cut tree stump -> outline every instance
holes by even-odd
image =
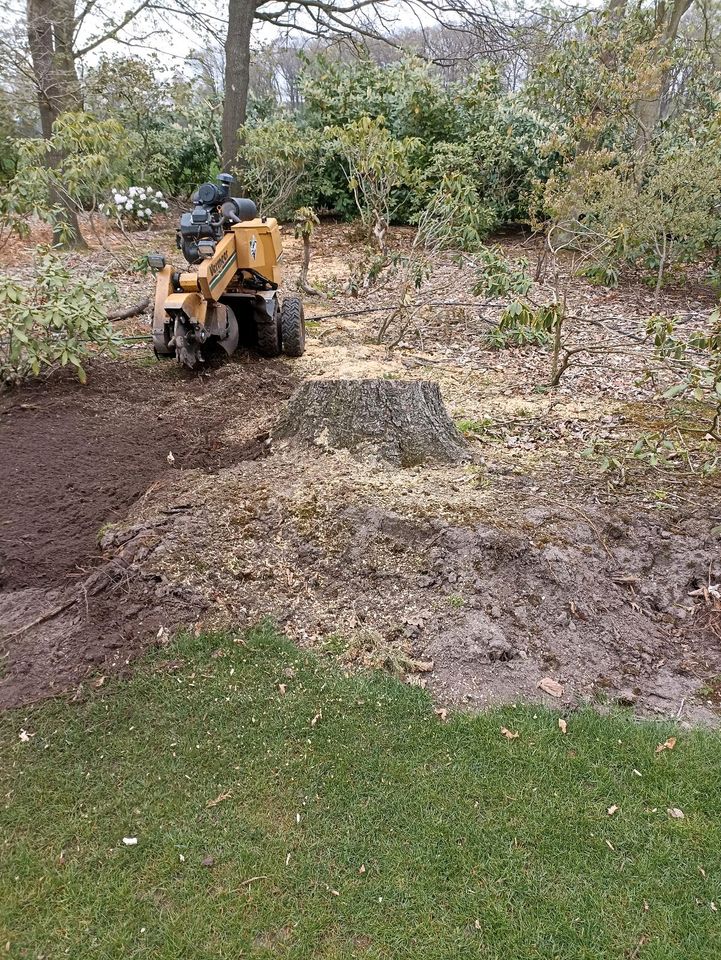
[[[378,379],[359,380],[317,380],[305,382],[291,397],[286,413],[273,431],[274,437],[308,443],[331,449],[347,449],[359,455],[380,457],[394,464],[406,467],[430,463],[461,463],[470,459],[468,448],[445,409],[438,384],[426,381],[397,381]]]

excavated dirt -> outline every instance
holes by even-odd
[[[719,549],[704,516],[675,525],[594,504],[582,509],[555,499],[553,477],[541,495],[529,493],[521,479],[510,477],[479,488],[474,468],[398,470],[380,463],[361,463],[340,450],[303,456],[297,445],[277,446],[267,460],[240,463],[213,478],[214,501],[204,493],[205,483],[196,474],[178,475],[174,496],[180,504],[195,489],[205,505],[164,518],[152,493],[139,502],[129,523],[107,533],[104,545],[115,548],[131,537],[147,538],[162,522],[165,531],[146,561],[146,570],[215,601],[217,620],[247,626],[270,614],[296,642],[366,665],[395,660],[409,681],[427,685],[442,703],[478,708],[509,701],[540,701],[567,707],[580,703],[621,704],[649,716],[676,716],[685,721],[714,725],[718,719],[708,690],[721,672],[720,616],[702,598]],[[546,677],[564,688],[557,701],[537,687]]]
[[[161,581],[128,574],[133,562],[143,558],[138,545],[109,559],[100,548],[103,526],[124,517],[132,503],[150,487],[161,501],[177,470],[199,468],[205,475],[263,449],[263,439],[279,402],[289,395],[291,383],[285,366],[246,358],[203,376],[189,376],[170,363],[151,367],[133,362],[95,364],[84,388],[67,376],[56,376],[0,399],[0,479],[4,502],[0,524],[0,649],[3,658],[0,679],[0,704],[7,705],[37,699],[76,684],[91,667],[125,661],[155,630],[190,618],[207,602]],[[229,417],[245,424],[230,443],[219,438]]]
[[[502,305],[427,310],[394,352],[373,343],[378,315],[326,316],[389,303],[392,292],[377,289],[361,303],[339,294],[354,248],[341,228],[326,228],[310,273],[336,295],[310,304],[308,353],[291,364],[246,357],[199,378],[171,366],[132,362],[98,365],[85,389],[59,376],[0,400],[4,508],[0,517],[0,706],[16,705],[94,684],[125,666],[150,643],[166,641],[178,624],[247,626],[271,615],[294,641],[353,666],[383,666],[430,690],[439,703],[472,709],[503,702],[536,701],[568,710],[581,703],[625,706],[642,715],[717,726],[721,712],[721,495],[718,477],[705,478],[699,469],[662,471],[625,459],[621,475],[600,475],[593,444],[626,449],[659,416],[652,385],[638,381],[641,347],[602,366],[578,364],[552,393],[537,390],[549,367],[545,350],[490,351],[480,337]],[[309,379],[422,379],[439,383],[445,405],[469,443],[471,463],[401,469],[376,457],[334,448],[325,436],[305,446],[272,434],[295,384]],[[572,279],[571,295],[593,321],[632,329],[650,309],[640,288],[602,293]],[[665,307],[694,319],[709,307],[704,295],[678,290]],[[437,271],[438,301],[473,284],[452,265]],[[292,272],[299,248],[291,239],[286,258]],[[135,301],[142,280],[135,277],[124,298]],[[127,324],[128,333],[144,330],[139,321]],[[148,245],[163,250],[163,238],[153,237]]]

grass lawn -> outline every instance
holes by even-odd
[[[82,704],[51,703],[0,718],[1,819],[0,958],[134,958],[212,960],[250,957],[546,960],[711,960],[721,956],[721,743],[718,736],[581,713],[569,716],[566,736],[548,711],[511,708],[481,716],[457,715],[442,723],[424,692],[380,676],[345,678],[335,668],[299,652],[267,628],[242,641],[231,636],[186,638],[147,661],[130,681],[108,683]],[[674,750],[654,751],[669,735],[679,736]],[[680,808],[686,816],[674,820],[666,808]],[[176,671],[167,668],[169,655],[181,663]]]

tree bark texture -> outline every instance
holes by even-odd
[[[76,70],[73,44],[75,25],[75,13],[74,0],[27,0],[27,26],[28,40],[36,85],[42,133],[45,139],[50,140],[53,132],[53,124],[61,113],[81,109],[82,101],[79,81]],[[76,211],[68,197],[55,186],[51,185],[50,196],[51,204],[63,210],[63,218],[73,232],[75,245],[84,245],[81,235]],[[48,165],[52,168],[57,167],[62,158],[52,152],[48,157]]]
[[[427,381],[397,381],[377,379],[361,380],[318,380],[305,382],[291,398],[286,413],[273,432],[274,438],[287,439],[331,449],[347,449],[359,456],[376,456],[396,465],[408,467],[430,463],[459,463],[470,460],[468,448],[445,409],[438,384]]]
[[[649,91],[647,96],[636,105],[636,114],[640,125],[635,144],[641,155],[648,150],[656,134],[658,126],[662,119],[663,106],[667,95],[671,76],[669,70],[660,68],[655,88]],[[655,25],[657,34],[661,42],[657,55],[661,60],[677,38],[682,20],[692,5],[693,0],[662,0],[656,7]]]
[[[256,5],[255,0],[229,0],[228,15],[228,28],[225,46],[225,92],[222,123],[223,168],[227,171],[236,165],[240,145],[239,130],[246,118],[250,71],[250,43]]]

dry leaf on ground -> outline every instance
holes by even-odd
[[[229,791],[222,792],[215,798],[207,801],[206,806],[207,808],[211,808],[226,800],[230,798],[232,794],[232,790],[227,790]]]
[[[607,808],[607,813],[610,817],[611,816],[617,812],[619,808],[618,805],[614,804]]]
[[[560,730],[563,734],[567,734],[567,723],[565,719],[559,718],[558,722],[558,726]]]
[[[447,719],[448,713],[447,709],[443,708],[439,708],[434,711],[436,716],[438,716],[440,720],[445,722]]]
[[[551,678],[544,678],[538,682],[537,687],[553,697],[560,698],[563,694],[564,687],[555,680]]]
[[[427,684],[427,678],[418,674],[413,673],[406,676],[405,681],[408,685],[421,688],[425,688]]]
[[[677,741],[675,737],[670,737],[663,743],[658,745],[655,750],[655,753],[658,754],[666,750],[673,750],[675,747]]]
[[[501,727],[501,732],[504,737],[509,740],[513,740],[518,738],[520,733],[514,732],[505,727]]]
[[[685,815],[681,809],[676,807],[667,807],[667,812],[670,817],[674,819],[684,819]]]

